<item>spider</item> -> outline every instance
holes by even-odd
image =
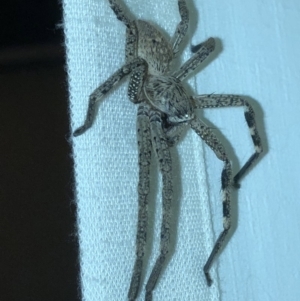
[[[111,76],[90,95],[87,114],[84,124],[72,133],[76,137],[87,131],[92,125],[96,115],[98,104],[105,95],[126,76],[130,76],[128,91],[129,100],[138,105],[137,117],[138,159],[139,169],[138,192],[138,215],[136,241],[136,255],[128,295],[128,301],[136,300],[140,287],[147,232],[148,208],[148,197],[150,189],[150,168],[152,152],[156,155],[163,183],[162,194],[162,204],[163,208],[160,241],[160,252],[146,285],[145,301],[150,301],[168,254],[170,243],[170,236],[171,210],[173,194],[172,177],[172,159],[170,153],[170,147],[174,146],[180,139],[186,127],[192,128],[196,133],[212,150],[215,154],[224,164],[221,175],[222,200],[223,204],[223,230],[219,236],[203,269],[208,286],[212,285],[212,281],[209,271],[230,229],[230,198],[231,186],[239,188],[239,181],[262,152],[261,140],[256,127],[253,108],[245,99],[236,95],[218,95],[214,94],[193,96],[188,93],[182,82],[189,75],[208,57],[215,47],[215,40],[211,38],[192,48],[193,56],[188,60],[177,70],[171,70],[171,63],[177,54],[188,29],[189,17],[186,0],[178,0],[179,13],[181,18],[171,41],[152,25],[142,20],[131,20],[124,12],[117,0],[108,0],[112,9],[119,20],[123,22],[127,29],[126,33],[125,64]],[[212,130],[195,116],[195,109],[217,108],[243,106],[245,110],[244,114],[254,146],[255,151],[233,178],[231,164],[224,147]]]

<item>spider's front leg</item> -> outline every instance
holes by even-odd
[[[161,113],[152,109],[150,112],[150,122],[153,146],[155,150],[159,166],[162,176],[163,189],[162,194],[162,219],[160,241],[160,253],[146,285],[146,294],[145,301],[152,301],[152,294],[162,270],[164,264],[168,253],[169,254],[170,240],[171,207],[173,196],[172,171],[172,163],[170,151],[167,140],[162,128],[162,122]]]
[[[146,242],[147,235],[148,207],[148,196],[150,189],[150,174],[151,154],[152,148],[150,127],[149,118],[149,105],[140,104],[138,109],[137,118],[137,126],[138,148],[139,158],[138,162],[139,166],[138,198],[138,221],[137,225],[136,248],[136,257],[127,300],[132,301],[136,300],[139,290]]]
[[[116,0],[109,0],[109,1],[111,8],[114,12],[118,20],[119,20],[124,23],[127,29],[126,32],[126,44],[125,51],[126,63],[130,61],[136,57],[137,55],[138,33],[137,27],[135,21],[130,19],[125,13],[123,8],[119,5]]]
[[[212,280],[209,274],[209,271],[211,267],[213,262],[221,248],[227,235],[230,228],[231,222],[230,218],[231,212],[230,200],[231,184],[232,168],[224,147],[210,128],[200,121],[194,119],[190,123],[191,127],[207,144],[214,152],[218,158],[224,162],[224,165],[221,176],[222,193],[223,213],[223,230],[219,236],[207,261],[204,267],[204,272],[208,286],[212,285]]]
[[[146,66],[146,62],[143,59],[137,58],[126,64],[116,72],[112,76],[108,78],[108,80],[101,85],[91,94],[89,98],[89,103],[86,118],[84,124],[76,130],[74,131],[73,135],[78,136],[82,134],[89,129],[92,125],[96,116],[97,106],[100,100],[123,78],[127,75],[133,70],[138,69],[142,66]]]
[[[194,55],[181,66],[180,69],[172,73],[172,76],[182,81],[201,64],[210,54],[210,53],[214,51],[215,45],[215,40],[212,38],[210,38],[204,42],[200,44],[201,46]]]
[[[185,0],[178,0],[178,5],[179,11],[181,18],[181,20],[177,26],[176,30],[171,42],[174,56],[178,53],[180,45],[186,35],[188,29],[189,21],[189,14]]]
[[[254,146],[255,152],[246,162],[239,171],[233,178],[233,187],[239,188],[240,186],[239,181],[258,158],[263,150],[262,146],[261,139],[258,132],[255,120],[255,115],[254,111],[252,107],[246,100],[241,97],[237,95],[219,95],[214,94],[210,95],[201,95],[194,97],[196,108],[202,108],[200,109],[211,108],[234,107],[240,106],[244,106],[244,113],[245,117]]]
[[[116,15],[117,19],[123,22],[126,27],[126,40],[125,53],[126,63],[130,62],[137,58],[138,54],[138,30],[137,25],[135,20],[131,20],[125,13],[122,7],[114,0],[109,0],[112,9]],[[140,103],[141,101],[139,97],[141,92],[145,76],[147,72],[147,68],[146,64],[140,66],[133,70],[130,79],[128,90],[128,96],[130,100],[134,103]]]

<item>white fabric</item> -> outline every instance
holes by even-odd
[[[137,184],[136,107],[127,99],[126,80],[102,102],[95,124],[89,131],[73,140],[78,211],[78,222],[80,249],[81,281],[84,300],[88,301],[115,300],[127,300],[127,294],[134,261],[137,212]],[[213,268],[212,273],[214,284],[211,288],[207,288],[202,269],[214,242],[208,198],[202,142],[191,130],[178,147],[178,153],[174,150],[174,162],[179,176],[175,178],[174,219],[179,221],[173,236],[177,238],[174,253],[155,290],[154,300],[204,300],[210,301],[219,300],[218,278]],[[81,125],[85,117],[89,94],[124,63],[125,35],[125,26],[117,20],[107,1],[101,0],[64,0],[64,14],[71,109],[72,130]],[[177,1],[163,0],[140,1],[136,0],[126,0],[126,5],[136,17],[156,23],[171,36],[179,20]],[[151,254],[145,266],[147,270],[142,289],[138,300],[144,300],[144,286],[158,254],[161,207],[161,185],[157,168],[153,168],[152,185],[153,193],[150,201],[156,205],[150,205],[150,219],[155,219],[153,231],[149,230],[150,248]],[[196,18],[192,22],[193,40],[197,43],[208,37],[204,32],[196,31]],[[190,85],[195,87],[195,80],[191,79]],[[191,55],[187,49],[184,59]],[[191,12],[193,18],[196,14]]]
[[[233,216],[237,216],[238,227],[219,259],[219,274],[222,300],[238,301],[242,300],[269,301],[279,300],[298,301],[300,294],[300,267],[299,252],[300,244],[299,159],[300,137],[299,133],[300,91],[299,78],[300,62],[299,58],[300,48],[300,0],[226,0],[189,1],[190,12],[192,16],[191,33],[194,43],[202,41],[209,36],[220,37],[218,57],[197,75],[197,93],[232,93],[252,96],[259,125],[266,153],[260,162],[244,179],[238,194],[238,209],[234,208]],[[129,283],[134,256],[134,243],[137,206],[136,202],[137,160],[135,134],[135,117],[136,107],[127,100],[125,83],[102,102],[95,126],[84,135],[74,139],[74,153],[76,165],[76,185],[78,208],[78,224],[80,232],[81,262],[84,300],[125,300]],[[181,178],[180,192],[176,202],[180,201],[179,212],[179,224],[176,250],[155,291],[154,300],[218,300],[218,291],[215,286],[209,289],[205,285],[201,268],[213,244],[209,218],[204,162],[207,166],[210,202],[216,233],[221,229],[220,182],[219,176],[221,164],[210,151],[205,149],[205,161],[202,161],[201,142],[190,132],[179,147]],[[88,94],[124,62],[124,27],[115,17],[105,0],[64,0],[65,22],[71,102],[72,129],[82,124],[86,111]],[[226,146],[237,170],[237,157],[242,164],[247,159],[253,148],[243,116],[243,109],[206,110],[205,115],[218,127],[227,139]],[[126,4],[137,17],[152,20],[171,33],[179,19],[176,0],[127,0]],[[150,260],[145,282],[153,265],[153,256],[157,254],[158,226],[156,221]],[[156,220],[159,216],[160,198],[156,197]],[[154,182],[154,191],[158,193],[159,189]],[[237,201],[237,194],[233,195],[234,205]],[[143,290],[138,300],[143,300]]]

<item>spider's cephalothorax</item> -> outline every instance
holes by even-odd
[[[138,150],[139,154],[138,211],[136,246],[136,258],[128,294],[128,301],[136,300],[139,291],[146,241],[148,213],[148,197],[150,189],[150,173],[151,155],[154,150],[162,176],[163,188],[162,194],[163,210],[161,230],[160,253],[146,285],[146,301],[152,300],[152,295],[169,251],[171,210],[173,189],[172,182],[172,161],[169,148],[178,142],[185,127],[190,126],[196,133],[214,152],[218,159],[222,160],[224,164],[221,176],[223,211],[223,230],[218,238],[204,267],[204,271],[208,286],[212,284],[209,272],[211,266],[222,245],[230,227],[230,191],[232,186],[239,187],[239,181],[252,164],[256,161],[262,151],[261,141],[257,130],[252,107],[246,100],[236,95],[219,95],[215,94],[190,96],[181,82],[204,61],[214,49],[215,43],[213,37],[193,48],[194,55],[177,70],[171,70],[171,63],[178,52],[187,31],[189,18],[185,0],[177,0],[181,19],[170,43],[161,32],[147,22],[140,20],[130,20],[124,13],[117,0],[109,0],[110,5],[119,20],[127,26],[126,39],[126,63],[112,75],[90,95],[88,111],[84,125],[80,127],[74,132],[74,136],[81,135],[92,126],[96,113],[97,104],[124,76],[130,76],[128,92],[129,99],[134,103],[138,104],[137,123]],[[249,128],[255,151],[237,174],[232,179],[232,171],[230,161],[222,144],[212,130],[194,115],[195,109],[231,107],[232,106],[243,106],[245,111],[245,119]]]
[[[194,116],[194,110],[193,101],[190,95],[188,94],[179,80],[173,77],[161,76],[149,76],[144,85],[144,91],[146,98],[149,102],[152,105],[161,112],[165,113],[169,122],[176,124],[177,123],[186,121],[191,120]]]

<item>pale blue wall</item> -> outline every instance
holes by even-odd
[[[195,1],[201,17],[200,26],[206,34],[221,38],[223,48],[218,58],[209,65],[199,76],[199,93],[237,93],[251,97],[257,112],[257,117],[262,138],[267,140],[264,144],[267,153],[242,182],[242,186],[238,194],[237,228],[230,242],[219,260],[220,283],[224,301],[252,300],[257,301],[277,301],[281,300],[292,301],[300,300],[300,188],[300,155],[300,0],[294,0],[213,0],[205,1]],[[240,109],[222,110],[205,114],[229,138],[240,161],[245,162],[252,150],[251,142],[247,135],[247,128]],[[219,198],[219,182],[216,176],[220,168],[213,156],[209,155],[207,159],[210,172],[211,191],[216,228],[220,229],[219,212],[216,206]]]

